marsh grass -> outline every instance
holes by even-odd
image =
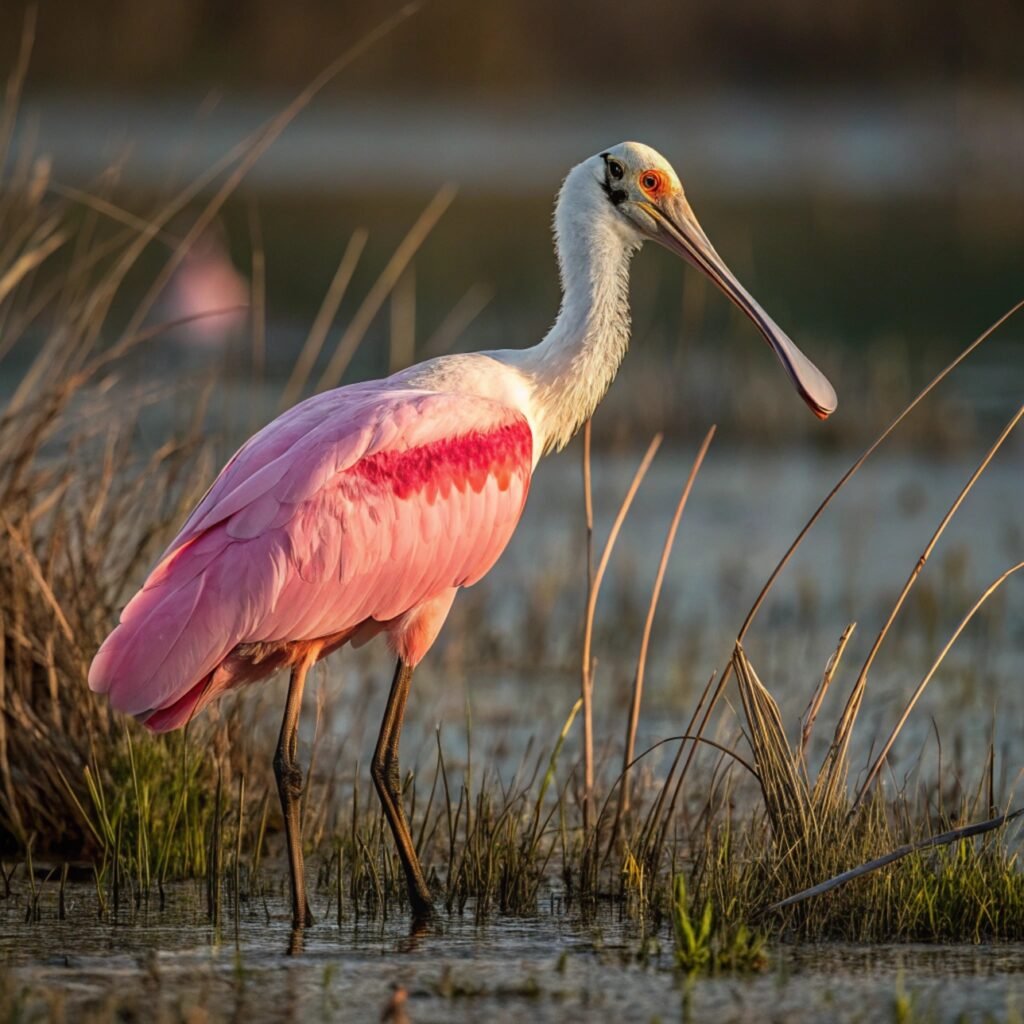
[[[48,855],[99,856],[98,878],[116,891],[127,878],[144,891],[170,877],[205,874],[220,826],[216,778],[250,764],[245,744],[228,742],[242,730],[237,721],[196,724],[189,738],[153,738],[133,723],[117,720],[87,688],[87,666],[132,588],[196,500],[212,470],[215,440],[205,431],[206,399],[218,378],[184,379],[177,387],[133,389],[122,381],[148,344],[187,321],[155,322],[151,313],[167,282],[254,164],[312,98],[365,50],[412,12],[412,5],[391,16],[314,78],[289,106],[197,179],[141,217],[119,207],[111,196],[117,168],[87,192],[53,182],[46,158],[8,150],[34,35],[35,15],[26,15],[20,55],[7,84],[0,134],[0,350],[9,387],[0,422],[0,850],[45,849]],[[167,440],[154,446],[140,446],[142,413],[156,404],[172,408],[187,393],[190,417],[171,416]],[[403,268],[452,196],[446,190],[428,209],[388,268]],[[155,251],[162,261],[133,308],[123,309],[122,292]],[[364,328],[349,328],[332,354],[331,371],[341,373]],[[392,281],[385,273],[362,306],[372,313],[386,297]],[[308,388],[308,372],[288,382],[298,395]],[[253,316],[254,346],[265,332]],[[324,304],[341,300],[337,283]]]
[[[979,843],[956,841],[969,835],[968,829],[953,829],[953,822],[971,822],[991,814],[991,792],[986,793],[984,771],[976,789],[936,816],[925,800],[901,791],[888,801],[876,793],[855,807],[845,786],[849,769],[845,752],[855,718],[843,714],[817,774],[809,772],[802,748],[787,739],[777,705],[739,645],[734,653],[734,669],[745,715],[763,809],[756,825],[740,836],[741,849],[737,851],[733,832],[708,842],[697,874],[720,906],[733,907],[741,921],[753,920],[800,939],[841,938],[858,942],[893,937],[934,941],[974,941],[1024,937],[1024,879],[1011,835],[994,831],[1010,821],[1002,814],[976,831],[993,833]],[[851,872],[847,886],[828,889],[818,883]],[[882,857],[891,864],[883,874],[871,875],[872,865]],[[797,895],[818,887],[820,895],[804,901]],[[930,832],[946,832],[933,847]],[[894,851],[904,854],[896,863],[891,859]]]
[[[166,442],[140,444],[139,419],[146,405],[180,399],[173,391],[133,393],[120,378],[129,358],[168,326],[151,322],[151,308],[163,285],[258,157],[351,54],[316,79],[294,104],[213,169],[141,218],[118,208],[105,182],[88,195],[52,188],[47,164],[19,153],[0,194],[0,352],[18,365],[0,421],[0,845],[22,870],[3,870],[6,898],[24,898],[28,920],[41,919],[45,895],[57,887],[62,915],[69,858],[91,863],[101,914],[116,921],[163,897],[170,880],[199,879],[215,926],[265,913],[284,890],[276,797],[269,780],[264,700],[240,702],[176,735],[157,737],[115,717],[86,687],[87,665],[124,600],[213,473],[215,439],[205,430],[204,403],[190,396],[191,419],[172,418]],[[659,741],[672,754],[664,775],[647,769],[650,751],[634,751],[661,584],[679,523],[714,432],[699,449],[666,534],[650,601],[626,634],[637,653],[632,695],[623,717],[623,745],[596,743],[592,703],[605,678],[593,652],[605,572],[660,441],[656,436],[638,466],[596,559],[588,442],[584,448],[587,602],[580,646],[580,695],[557,735],[539,736],[510,780],[471,747],[466,764],[450,765],[440,731],[433,767],[405,776],[416,845],[441,903],[450,914],[532,914],[545,897],[584,915],[611,902],[653,931],[670,921],[682,970],[742,969],[761,963],[763,937],[965,940],[1024,937],[1024,880],[1010,823],[985,835],[924,848],[923,839],[997,813],[990,761],[976,767],[977,789],[945,802],[941,777],[923,791],[886,793],[873,784],[917,697],[976,609],[1019,565],[1008,570],[984,593],[922,682],[864,780],[851,795],[850,742],[876,653],[950,519],[1023,414],[1011,419],[910,569],[908,581],[849,693],[823,761],[813,770],[806,757],[828,691],[841,683],[848,629],[808,699],[798,738],[787,736],[784,716],[744,648],[748,628],[791,555],[840,489],[942,378],[988,337],[988,331],[921,393],[839,481],[786,553],[745,620],[725,670],[710,679],[681,735]],[[327,710],[319,704],[304,827],[319,918],[402,913],[405,885],[382,815],[358,764],[348,777],[320,727]],[[428,205],[330,350],[330,327],[364,247],[365,234],[352,236],[283,397],[284,405],[306,393],[322,356],[321,383],[335,383],[452,194],[445,189]],[[166,257],[136,309],[114,314],[125,280],[154,246]],[[916,847],[896,861],[799,903],[776,904],[909,844]],[[743,718],[724,716],[719,702],[732,680]],[[179,239],[166,226],[207,195]],[[24,60],[8,88],[15,106]],[[254,345],[262,346],[263,324],[253,323]]]
[[[727,972],[760,970],[768,964],[764,951],[764,938],[741,920],[730,929],[716,928],[714,907],[710,899],[706,899],[698,915],[688,896],[684,875],[675,875],[673,883],[671,912],[676,963],[685,974]]]

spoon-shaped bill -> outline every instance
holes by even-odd
[[[827,418],[838,407],[835,391],[825,376],[775,323],[738,281],[715,250],[697,221],[690,206],[680,193],[658,203],[644,204],[645,210],[658,225],[655,240],[682,257],[707,275],[726,296],[752,320],[773,350],[801,396],[815,415],[822,419]]]

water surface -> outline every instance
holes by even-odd
[[[196,886],[171,887],[166,910],[144,909],[117,926],[98,922],[88,887],[72,887],[67,921],[56,921],[55,896],[44,900],[42,922],[22,924],[23,902],[15,896],[0,904],[0,983],[22,1006],[22,1020],[41,1020],[55,1006],[70,1020],[156,1019],[191,1019],[201,1006],[212,1021],[377,1021],[398,988],[404,991],[409,1022],[583,1021],[855,1022],[898,1021],[897,1001],[909,999],[916,1021],[1011,1021],[1024,1003],[1024,949],[1020,946],[773,946],[768,967],[758,974],[685,979],[675,970],[667,927],[647,934],[606,909],[586,918],[543,901],[536,916],[473,924],[471,905],[465,917],[443,917],[436,929],[414,936],[403,917],[355,920],[349,907],[340,926],[326,898],[313,901],[321,920],[297,947],[279,897],[243,909],[236,936],[231,916],[219,931],[209,926]]]

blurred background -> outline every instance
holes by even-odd
[[[337,319],[344,322],[435,190],[450,181],[460,194],[423,244],[397,288],[398,328],[382,310],[350,371],[362,377],[444,348],[520,346],[539,340],[556,313],[558,289],[549,237],[551,201],[571,164],[626,137],[646,141],[674,162],[710,238],[763,305],[837,380],[842,403],[829,438],[862,439],[890,391],[894,401],[1024,294],[1024,84],[1020,54],[1024,8],[1012,2],[954,3],[684,3],[656,0],[636,8],[616,2],[481,4],[464,0],[434,0],[345,71],[294,123],[248,175],[212,239],[168,298],[176,310],[235,300],[239,291],[219,256],[227,255],[243,282],[251,280],[254,247],[265,257],[267,361],[272,374],[289,370],[353,230],[366,227],[370,238]],[[118,201],[143,216],[161,195],[194,178],[285,105],[314,74],[377,24],[382,8],[347,2],[46,2],[40,5],[17,137],[22,149],[50,156],[55,181],[89,188],[116,166]],[[641,385],[644,402],[614,397],[616,416],[685,434],[711,419],[737,438],[791,436],[823,438],[780,380],[767,350],[727,303],[660,251],[637,261],[634,289],[635,345],[624,374]],[[949,443],[1022,383],[1018,333],[1014,359],[993,348],[952,387],[947,408],[920,434],[938,445]],[[8,1],[0,60],[13,67],[23,11]],[[598,435],[614,433],[608,416]]]
[[[600,655],[619,678],[609,692],[621,705],[663,532],[698,440],[713,421],[720,432],[691,503],[660,613],[676,628],[655,641],[653,715],[646,734],[670,732],[713,668],[720,666],[750,600],[796,530],[849,461],[848,449],[871,439],[939,367],[1024,295],[1024,6],[1011,0],[726,3],[431,0],[330,84],[257,163],[165,290],[152,323],[253,301],[253,312],[208,319],[153,339],[134,368],[140,379],[172,386],[215,364],[227,368],[213,410],[231,420],[226,450],[274,413],[312,328],[326,335],[307,378],[311,388],[382,273],[395,270],[343,379],[370,377],[440,351],[532,345],[557,313],[559,290],[550,238],[551,203],[572,164],[627,137],[654,145],[674,163],[708,235],[742,282],[836,383],[840,410],[824,427],[807,414],[751,326],[697,275],[663,252],[644,252],[634,264],[634,349],[596,422],[598,535],[608,526],[642,446],[656,429],[669,435],[616,559],[605,617],[622,649]],[[10,161],[45,158],[47,179],[62,198],[103,195],[121,211],[143,219],[288,104],[308,80],[385,16],[380,6],[346,2],[47,0],[40,5]],[[1024,392],[1024,322],[1013,322],[945,383],[841,501],[776,592],[761,639],[766,679],[791,692],[794,715],[848,618],[868,620],[851,649],[866,647],[930,531]],[[582,579],[576,451],[544,466],[521,533],[491,579],[457,604],[428,721],[459,718],[474,664],[505,665],[514,683],[529,665],[536,712],[560,723],[573,689]],[[954,524],[895,644],[903,659],[880,689],[884,719],[977,591],[1020,553],[1020,443],[1006,449]],[[960,666],[957,684],[934,696],[975,739],[991,735],[993,682],[1024,647],[1019,615],[998,599]],[[110,319],[122,323],[168,255],[158,240],[124,283]],[[459,192],[405,260],[391,265],[407,233],[446,183]],[[14,68],[24,9],[6,0],[1,67]],[[489,699],[494,720],[522,728],[520,688]],[[318,328],[320,304],[350,269],[351,285]],[[141,445],[153,450],[165,434],[142,421]],[[1019,687],[1011,691],[1008,721],[1021,721]],[[168,226],[171,245],[188,228],[186,217]],[[189,392],[172,410],[187,415],[195,405]]]

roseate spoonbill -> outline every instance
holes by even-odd
[[[218,346],[228,341],[245,324],[250,295],[250,286],[231,261],[222,229],[210,229],[198,239],[188,251],[168,287],[165,301],[169,318],[189,320],[178,332],[183,340],[205,346]]]
[[[554,225],[564,298],[556,322],[542,342],[530,348],[438,357],[379,381],[353,384],[314,396],[286,412],[255,435],[231,459],[186,522],[95,657],[88,677],[93,690],[107,693],[115,709],[135,715],[156,732],[178,728],[223,692],[289,667],[290,682],[274,765],[283,812],[291,872],[294,925],[309,924],[299,827],[303,776],[295,753],[303,684],[310,666],[346,643],[359,644],[384,631],[398,659],[372,764],[372,775],[404,867],[413,914],[429,915],[431,900],[403,809],[398,753],[401,729],[414,669],[432,645],[460,588],[474,584],[492,567],[512,535],[525,503],[533,469],[542,455],[563,447],[601,402],[625,354],[629,336],[628,271],[631,258],[647,238],[657,241],[702,271],[752,320],[813,412],[824,420],[837,406],[832,386],[735,279],[702,231],[669,162],[649,147],[627,141],[572,168],[558,197]]]

